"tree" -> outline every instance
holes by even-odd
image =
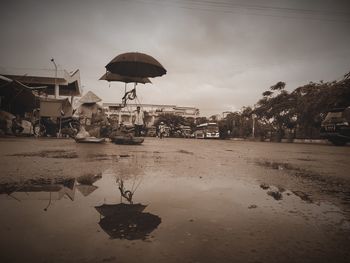
[[[223,128],[221,129],[225,129],[230,130],[230,132],[232,137],[247,137],[251,136],[252,132],[252,114],[253,112],[251,107],[244,107],[239,111],[233,112],[228,114],[225,118],[224,120],[219,123]]]
[[[185,124],[186,122],[185,118],[183,116],[167,113],[163,114],[162,113],[156,121],[155,124],[157,126],[162,122],[167,125],[170,129],[170,135],[172,136],[180,127],[180,126]]]
[[[327,82],[321,81],[318,83],[311,82],[294,90],[291,94],[296,103],[295,106],[295,111],[297,118],[297,124],[303,137],[313,137],[314,131],[319,131],[321,123],[327,112],[333,108],[350,106],[350,82],[349,73],[343,76],[345,77],[339,81]]]
[[[289,94],[285,89],[286,84],[281,81],[270,87],[270,90],[266,91],[262,94],[263,98],[258,101],[256,106],[253,112],[257,115],[258,118],[261,123],[271,127],[276,134],[276,140],[280,141],[283,135],[286,128],[293,129],[296,123],[295,108],[295,102],[294,97]]]
[[[203,123],[207,123],[210,121],[205,117],[197,117],[195,121],[196,123],[196,125],[203,124]]]

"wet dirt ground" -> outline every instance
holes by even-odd
[[[350,262],[350,147],[339,147],[319,145],[210,140],[147,138],[143,145],[135,146],[104,144],[76,144],[73,140],[61,139],[2,138],[0,142],[0,206],[1,210],[0,231],[1,262]]]

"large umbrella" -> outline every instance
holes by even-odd
[[[102,76],[101,76],[100,80],[105,80],[109,82],[115,81],[120,82],[124,82],[125,84],[124,91],[124,95],[122,99],[124,107],[126,106],[127,100],[132,100],[136,99],[136,87],[137,83],[141,83],[144,84],[149,83],[153,83],[146,77],[135,77],[125,76],[113,73],[112,73],[108,71]],[[134,89],[127,91],[127,83],[134,83]]]
[[[149,83],[153,83],[148,79],[150,78],[142,77],[135,77],[125,76],[118,74],[112,73],[108,71],[102,76],[101,76],[100,80],[105,80],[109,82],[115,81],[120,82],[124,82],[125,84],[123,101],[124,107],[126,104],[127,100],[132,100],[136,98],[136,87],[137,83],[141,83],[144,84]],[[134,89],[128,92],[127,91],[127,83],[134,83]]]
[[[124,76],[137,77],[155,77],[164,75],[166,72],[165,68],[153,57],[143,53],[133,52],[124,53],[117,56],[110,62],[106,65],[106,69],[112,73],[119,74]]]
[[[143,84],[150,83],[152,82],[148,78],[134,77],[124,76],[107,71],[103,76],[101,76],[100,80],[105,80],[109,82],[116,81],[127,83],[141,83]]]

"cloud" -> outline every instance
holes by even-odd
[[[0,52],[1,66],[44,68],[52,67],[49,60],[53,56],[61,67],[70,70],[80,68],[84,90],[92,90],[106,101],[120,102],[124,87],[122,83],[109,84],[98,80],[105,70],[105,66],[112,58],[121,53],[131,51],[143,52],[154,56],[168,71],[167,75],[152,80],[153,85],[140,85],[138,89],[140,98],[145,103],[160,103],[199,107],[204,115],[209,115],[254,104],[260,97],[262,92],[278,81],[285,81],[289,90],[313,80],[332,80],[349,71],[350,47],[349,23],[325,21],[325,17],[330,18],[332,12],[346,10],[349,4],[339,2],[329,5],[328,1],[320,1],[317,7],[303,1],[279,1],[277,7],[310,10],[325,10],[327,16],[321,13],[311,17],[296,11],[285,14],[280,11],[263,11],[238,8],[225,10],[203,5],[196,9],[182,8],[188,6],[167,1],[157,4],[153,1],[144,0],[140,1],[11,1],[5,5],[6,10],[0,18],[1,25],[0,32],[3,37]],[[274,1],[264,1],[265,6],[277,6]],[[249,1],[250,6],[261,2]],[[245,5],[247,1],[241,2],[235,4]]]

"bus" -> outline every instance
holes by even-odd
[[[220,137],[219,134],[219,128],[217,123],[204,123],[197,126],[194,135],[195,138],[208,139],[212,138],[216,139]]]

